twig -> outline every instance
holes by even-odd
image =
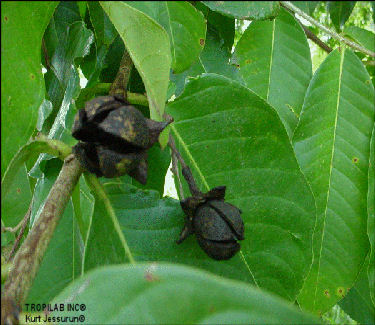
[[[46,65],[46,67],[47,69],[51,69],[50,61],[49,59],[48,52],[46,46],[44,36],[42,39],[42,48],[45,61]]]
[[[306,36],[321,48],[328,53],[332,52],[332,50],[334,50],[321,40],[312,32],[305,26],[300,22],[301,25],[305,32]]]
[[[352,48],[358,51],[368,55],[372,57],[375,57],[375,52],[373,52],[362,46],[340,35],[326,27],[311,17],[288,1],[280,1],[280,4],[284,7],[290,10],[299,15],[308,21],[312,24],[318,27],[333,38],[337,40],[346,44]]]
[[[192,196],[202,196],[203,194],[199,189],[196,183],[191,171],[189,167],[185,162],[183,158],[177,149],[173,138],[171,134],[169,138],[168,144],[174,154],[180,163],[182,167],[182,174],[188,184]]]
[[[133,65],[133,63],[129,54],[126,49],[121,60],[119,69],[115,79],[111,86],[109,93],[111,95],[122,95],[126,101],[127,95],[127,85],[130,77],[130,73]]]
[[[70,198],[72,192],[79,179],[82,172],[82,167],[74,155],[69,155],[65,160],[58,177],[49,194],[40,216],[37,220],[20,248],[14,257],[12,269],[6,282],[4,285],[1,299],[6,303],[19,308],[23,303],[32,284],[50,240]],[[2,320],[11,319],[14,312],[14,308],[5,310],[4,316],[2,312]]]
[[[183,199],[184,199],[184,195],[182,183],[180,177],[178,170],[178,162],[176,154],[172,151],[172,156],[171,154],[172,160],[172,172],[175,177],[176,177],[179,188],[180,198]],[[171,135],[170,136],[171,138]]]
[[[10,253],[7,261],[10,262],[20,242],[25,230],[28,223],[28,221],[31,215],[32,205],[32,200],[31,202],[28,209],[23,219],[20,224],[22,225],[21,229],[17,237]]]
[[[366,65],[371,66],[375,66],[375,61],[373,60],[369,60],[371,61],[361,61]]]

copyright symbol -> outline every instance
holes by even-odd
[[[86,307],[85,304],[81,304],[80,306],[80,310],[83,311],[87,308]]]
[[[83,323],[85,320],[85,316],[84,315],[80,315],[79,317],[79,321]]]

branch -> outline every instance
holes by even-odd
[[[375,57],[375,52],[373,52],[358,44],[340,35],[326,27],[311,17],[288,1],[280,1],[280,4],[284,7],[290,10],[299,15],[308,21],[312,24],[318,27],[333,38],[348,45],[350,47],[356,50],[372,57]]]
[[[10,262],[13,256],[13,255],[17,249],[25,230],[28,223],[29,219],[31,215],[32,204],[32,200],[31,202],[28,209],[23,219],[20,224],[22,225],[21,229],[18,235],[10,253],[7,261]]]
[[[191,171],[189,167],[185,162],[179,151],[177,150],[174,139],[173,138],[171,134],[168,141],[168,145],[171,149],[173,153],[180,163],[182,167],[182,173],[185,179],[188,184],[192,196],[199,196],[203,195],[201,191],[199,189],[196,183]]]
[[[111,95],[116,95],[114,94],[122,95],[126,100],[127,96],[127,86],[130,76],[131,68],[132,70],[133,63],[129,54],[127,50],[124,50],[124,52],[123,56],[121,60],[119,69],[115,79],[112,84],[109,93]]]
[[[82,167],[74,155],[70,155],[65,160],[58,177],[49,194],[40,216],[37,220],[20,248],[14,258],[12,269],[6,282],[2,294],[2,302],[16,306],[12,309],[7,308],[2,316],[2,323],[14,316],[14,308],[20,307],[24,301],[31,286],[52,236],[69,200],[73,190],[77,183],[82,172]]]
[[[301,25],[305,32],[306,36],[321,48],[328,53],[332,52],[332,50],[334,50],[321,40],[312,32],[305,26],[300,22]]]

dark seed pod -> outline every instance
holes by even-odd
[[[244,239],[244,224],[241,215],[241,211],[235,206],[224,201],[225,187],[217,187],[199,197],[191,197],[180,202],[187,217],[186,224],[177,243],[181,243],[189,234],[194,233],[201,248],[211,257],[217,260],[225,260],[230,258],[236,254],[240,248],[238,241]]]
[[[86,103],[84,108],[77,113],[72,130],[72,135],[77,139],[83,141],[78,143],[73,149],[75,154],[83,166],[89,171],[99,176],[103,176],[109,178],[116,177],[128,174],[143,184],[147,182],[147,149],[151,147],[157,141],[160,134],[170,122],[157,122],[146,118],[134,107],[125,102],[121,97],[115,96],[100,96]]]

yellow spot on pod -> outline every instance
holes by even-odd
[[[353,164],[354,163],[358,163],[359,159],[360,158],[354,157],[352,159]]]

